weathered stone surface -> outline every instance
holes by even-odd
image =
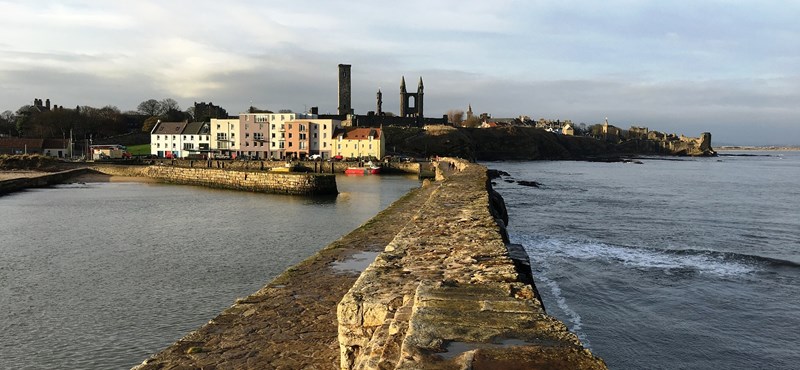
[[[577,337],[568,331],[564,324],[546,314],[532,282],[527,256],[522,257],[518,247],[508,248],[504,226],[508,222],[502,198],[491,190],[485,168],[459,160],[448,159],[438,163],[435,190],[414,216],[359,278],[338,305],[340,369],[463,369],[506,365],[515,359],[534,368],[570,368],[578,365],[594,369],[605,369],[604,363],[582,347]],[[452,355],[452,346],[467,348],[462,354]]]

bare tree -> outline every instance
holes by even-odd
[[[464,119],[464,112],[461,110],[450,110],[447,112],[448,122],[451,124],[455,126],[460,126]]]
[[[151,116],[157,116],[162,115],[164,111],[162,107],[160,102],[154,99],[150,99],[140,103],[137,107],[137,109],[140,113]]]
[[[167,112],[171,110],[181,111],[180,110],[180,108],[178,104],[174,99],[170,98],[166,98],[160,101],[162,112]]]

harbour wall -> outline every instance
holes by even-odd
[[[86,168],[81,168],[77,169],[73,169],[52,173],[29,177],[16,178],[3,181],[0,181],[0,195],[23,190],[30,188],[34,188],[45,187],[57,184],[63,183],[76,176],[91,172],[91,170]]]
[[[508,219],[502,197],[492,190],[486,167],[456,159],[444,159],[436,163],[436,182],[428,181],[360,227],[284,273],[257,292],[239,300],[207,324],[145,361],[135,369],[227,368],[452,369],[556,368],[583,369],[606,369],[604,362],[582,346],[578,338],[561,322],[547,314],[534,285],[528,258],[521,246],[510,244],[505,229]],[[361,258],[370,262],[353,273],[343,272],[337,267]]]
[[[338,193],[334,175],[326,174],[302,173],[284,173],[260,171],[248,171],[199,167],[187,167],[162,165],[144,166],[108,165],[95,165],[90,168],[98,172],[110,175],[152,178],[167,183],[205,186],[209,187],[247,191],[284,194],[303,195],[334,195]]]
[[[287,162],[283,161],[236,160],[219,160],[215,159],[207,160],[173,159],[159,158],[161,159],[153,159],[143,160],[143,164],[189,168],[210,168],[247,171],[265,171],[273,168],[284,167]],[[355,167],[364,166],[364,162],[326,161],[292,161],[291,163],[310,172],[321,173],[343,173],[349,167]],[[383,173],[395,173],[420,174],[421,163],[417,162],[373,162],[380,167]]]

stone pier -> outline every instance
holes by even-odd
[[[586,369],[605,369],[604,362],[583,348],[576,335],[568,331],[564,324],[546,314],[527,271],[521,271],[521,266],[529,266],[527,256],[510,253],[505,232],[505,211],[491,187],[484,167],[457,160],[446,160],[438,162],[436,188],[417,213],[366,269],[337,306],[341,369],[535,369],[543,368]]]
[[[298,195],[334,195],[338,193],[334,174],[326,174],[231,170],[202,167],[185,167],[162,165],[140,166],[110,165],[96,165],[92,167],[95,171],[110,175],[137,177],[146,177],[169,183],[191,185],[196,185],[219,188],[248,191]]]
[[[136,370],[168,369],[605,369],[605,363],[586,349],[563,323],[547,315],[533,284],[527,255],[517,246],[509,245],[504,225],[508,222],[502,198],[492,190],[484,167],[459,160],[444,159],[436,164],[437,182],[428,181],[354,231],[282,274],[253,295],[240,299],[210,322],[139,365]],[[359,260],[367,260],[363,267],[353,268]]]

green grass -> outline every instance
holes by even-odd
[[[143,144],[139,145],[136,145],[128,146],[127,149],[131,154],[132,155],[148,155],[151,153],[150,150],[150,144]]]

